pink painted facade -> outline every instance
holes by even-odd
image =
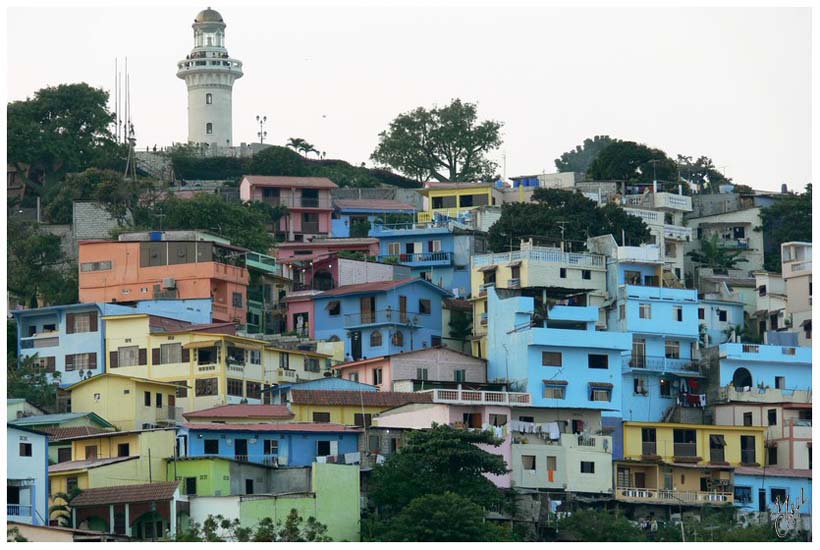
[[[307,327],[306,334],[311,338],[315,338],[314,313],[314,304],[312,297],[321,292],[318,291],[303,291],[290,293],[285,299],[287,306],[286,331],[291,332],[296,331],[299,326],[299,318],[303,318],[302,325],[303,332]]]
[[[369,256],[377,256],[379,252],[379,241],[375,238],[350,238],[348,239],[315,239],[310,242],[285,242],[277,244],[276,255],[277,261],[284,262],[292,260],[312,261],[332,253],[337,253],[341,251],[362,252]]]

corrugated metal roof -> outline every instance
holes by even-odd
[[[400,201],[388,199],[338,199],[334,201],[335,206],[340,209],[356,209],[377,211],[390,210],[414,211],[417,209],[414,206]]]
[[[284,405],[246,404],[230,404],[182,414],[186,418],[200,418],[204,417],[213,418],[251,418],[255,417],[278,418],[289,418],[294,416],[292,412]]]
[[[49,474],[84,469],[89,469],[131,460],[139,458],[139,456],[129,456],[127,457],[116,457],[100,459],[82,460],[68,461],[49,466],[48,470]]]
[[[412,403],[432,403],[432,395],[428,393],[394,392],[366,392],[335,390],[304,390],[292,389],[291,394],[291,402],[296,405],[336,405],[386,407],[394,407]]]

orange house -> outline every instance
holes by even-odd
[[[234,246],[208,241],[80,241],[79,246],[79,299],[82,303],[105,302],[127,302],[143,300],[213,298],[213,320],[245,323],[247,311],[247,290],[249,274],[245,266],[245,250]]]

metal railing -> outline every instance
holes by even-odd
[[[414,265],[429,264],[448,265],[452,263],[453,259],[453,252],[427,252],[425,253],[404,253],[392,255],[381,255],[377,256],[377,261],[381,262],[394,260],[402,264]]]
[[[657,456],[657,446],[656,442],[642,442],[642,455],[647,456]]]
[[[531,404],[531,398],[530,393],[481,391],[475,390],[463,390],[434,389],[430,390],[425,390],[418,393],[432,393],[433,402],[468,404],[501,404],[521,406],[527,406]]]
[[[674,457],[697,457],[697,447],[696,443],[674,443],[673,447]]]
[[[521,286],[521,282],[520,278],[509,278],[508,281],[507,287],[512,289],[513,288],[518,288]]]
[[[735,500],[732,492],[721,492],[679,491],[650,488],[646,488],[624,487],[620,486],[616,488],[616,499],[623,499],[647,501],[660,502],[674,504],[682,503],[687,504],[731,503]]]
[[[534,247],[534,249],[513,251],[506,253],[477,255],[473,257],[472,264],[474,268],[483,266],[523,260],[546,263],[557,263],[575,266],[605,268],[605,256],[596,254],[573,253],[563,252],[559,249],[552,249],[541,247]]]
[[[495,286],[495,282],[490,282],[492,283],[485,283],[480,285],[479,290],[479,297],[482,297],[487,295],[487,289]]]
[[[7,507],[7,516],[32,517],[32,505],[8,504]]]
[[[741,449],[741,464],[756,464],[756,454],[754,449]]]
[[[374,324],[397,324],[411,326],[418,326],[420,316],[418,312],[402,312],[398,310],[376,310],[378,311],[363,312],[355,314],[348,314],[344,316],[344,325],[346,328]]]
[[[628,356],[624,358],[624,364],[633,369],[644,369],[658,371],[680,371],[695,372],[699,370],[699,362],[693,359],[671,358],[660,356]]]

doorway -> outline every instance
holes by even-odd
[[[246,439],[236,439],[234,443],[235,445],[235,458],[237,461],[244,462],[248,460],[248,445]]]

